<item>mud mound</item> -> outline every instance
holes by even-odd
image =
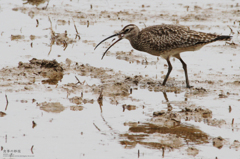
[[[63,72],[63,68],[62,67],[55,59],[50,61],[51,60],[46,60],[44,59],[42,60],[34,58],[29,61],[31,63],[24,63],[20,61],[18,65],[18,68],[22,68],[29,69],[38,67],[43,68],[52,68],[54,71]]]
[[[37,106],[40,106],[40,109],[45,111],[46,112],[58,113],[62,112],[65,108],[64,107],[61,103],[57,102],[48,102],[50,103],[46,102],[41,103],[37,104]]]

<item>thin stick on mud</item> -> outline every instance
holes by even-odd
[[[231,105],[230,107],[229,105],[229,113],[231,113],[232,109]]]
[[[99,132],[100,131],[101,131],[96,125],[94,122],[93,124]]]
[[[37,18],[36,20],[37,24],[36,27],[40,26],[39,25],[39,22]]]
[[[226,44],[233,45],[238,45],[236,43],[232,42],[225,42]]]
[[[77,81],[76,86],[78,83],[82,85],[82,84],[78,78],[77,77],[76,75],[75,78],[76,78],[78,82]]]
[[[72,19],[74,24],[75,32],[76,30],[76,35],[75,39],[77,39],[77,36],[80,41],[81,38],[78,31],[76,26],[75,23],[74,19]]]
[[[48,54],[49,56],[52,50],[52,46],[51,44],[50,49]]]
[[[64,40],[63,39],[63,43],[64,51],[65,51],[68,45],[68,43]]]
[[[34,145],[32,145],[31,149],[31,153],[34,154],[33,151],[33,149]]]
[[[48,17],[49,21],[51,25],[50,28],[52,36],[55,36],[55,33],[52,28],[52,22],[49,16]]]
[[[89,20],[87,20],[87,29],[89,26]]]
[[[164,151],[165,147],[163,145],[162,150],[162,157],[164,157]]]
[[[228,25],[229,28],[231,32],[230,31],[230,36],[231,34],[234,35],[234,32],[230,26]]]
[[[37,124],[33,121],[32,122],[32,128],[35,128]]]
[[[46,10],[49,4],[49,2],[50,0],[46,3],[48,4],[44,7],[42,7],[42,10]]]
[[[54,40],[53,40],[55,37],[55,33],[52,28],[52,22],[49,16],[48,17],[49,21],[51,26],[50,27],[49,29],[51,30],[51,38],[50,49],[48,54],[49,56],[52,50],[52,45],[54,44]]]
[[[103,93],[103,88],[101,88],[100,94],[97,100],[98,103],[100,107],[101,111],[102,114],[102,108],[101,108],[103,105],[103,96],[102,91]]]
[[[5,96],[6,100],[6,104],[5,111],[7,110],[8,105],[9,101],[8,103],[8,98],[6,94]]]

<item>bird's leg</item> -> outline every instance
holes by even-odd
[[[189,88],[193,87],[189,85],[188,75],[187,70],[187,65],[182,59],[178,53],[177,55],[173,56],[179,59],[182,64],[185,74],[186,82],[186,87]]]
[[[172,70],[172,66],[170,61],[168,57],[166,60],[167,60],[168,66],[168,71],[166,76],[162,84],[164,86],[165,85],[168,78]]]

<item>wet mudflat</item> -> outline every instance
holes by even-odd
[[[0,69],[0,158],[17,158],[21,157],[44,158],[182,158],[240,158],[240,106],[240,51],[239,46],[240,20],[240,5],[235,1],[187,1],[183,2],[173,1],[169,2],[161,1],[83,1],[25,1],[0,1],[1,36],[0,43],[1,48]],[[165,87],[161,85],[167,71],[167,64],[165,60],[132,49],[128,41],[123,40],[117,44],[107,53],[105,58],[101,60],[102,54],[112,41],[105,42],[94,52],[94,48],[98,42],[130,23],[134,23],[142,28],[163,23],[185,25],[195,30],[233,36],[232,42],[216,42],[203,47],[200,51],[183,53],[182,57],[188,66],[190,82],[194,87],[190,89],[185,88],[185,79],[181,64],[178,60],[172,59],[173,70]]]

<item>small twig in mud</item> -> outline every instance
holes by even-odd
[[[99,130],[97,131],[101,131],[96,125],[94,122],[93,125]]]
[[[164,145],[162,148],[162,157],[164,157]]]
[[[126,107],[125,103],[123,106],[122,104],[123,112],[125,112]]]
[[[37,78],[33,77],[33,83],[35,83],[36,79]]]
[[[130,88],[130,94],[132,94],[132,88]]]
[[[76,35],[75,39],[77,39],[77,37],[80,41],[81,38],[78,31],[76,26],[75,23],[74,19],[72,19],[74,24],[75,32],[76,30]]]
[[[138,159],[140,156],[140,150],[138,148]]]
[[[234,123],[234,117],[232,120],[232,127]]]
[[[50,0],[46,3],[48,4],[44,7],[42,7],[42,10],[46,10],[49,4],[49,2]]]
[[[50,25],[51,34],[51,38],[50,49],[48,54],[49,56],[52,50],[52,46],[54,43],[53,37],[54,38],[55,37],[55,33],[52,28],[52,22],[49,16],[48,17],[49,21],[51,26]]]
[[[233,42],[226,42],[226,44],[233,45],[239,45]]]
[[[232,109],[231,105],[230,107],[229,105],[229,113],[231,113]]]
[[[50,49],[48,54],[49,56],[52,50],[52,46],[51,44]]]
[[[32,145],[31,149],[31,153],[34,154],[33,151],[33,149],[34,145]]]
[[[90,5],[90,9],[94,8],[93,7],[91,3]]]
[[[230,30],[231,31],[229,35],[232,35],[230,34],[234,35],[235,34],[230,26],[228,26]]]
[[[87,20],[87,27],[89,27],[89,20]]]
[[[51,32],[51,36],[55,36],[55,33],[52,28],[52,22],[49,16],[48,17],[49,21],[51,25],[50,28]]]
[[[37,124],[33,121],[32,122],[32,128],[35,128]]]
[[[30,47],[31,45],[31,49],[33,47],[33,43],[31,41]]]
[[[8,98],[6,94],[5,96],[6,100],[6,104],[5,111],[7,110],[8,105],[9,101],[8,103]]]
[[[65,51],[68,45],[68,43],[64,40],[63,39],[63,43],[64,51]]]
[[[67,99],[70,94],[68,88],[67,91]]]
[[[37,24],[36,27],[40,26],[39,25],[39,22],[37,18],[36,20]]]
[[[84,83],[81,83],[79,79],[78,80],[77,76],[74,77],[76,78],[78,82],[77,81],[76,86],[78,83],[82,85]],[[85,82],[85,81],[84,80],[84,82]]]
[[[97,100],[99,105],[100,105],[100,109],[103,105],[103,96],[102,91],[103,93],[103,88],[101,88],[100,94]]]

